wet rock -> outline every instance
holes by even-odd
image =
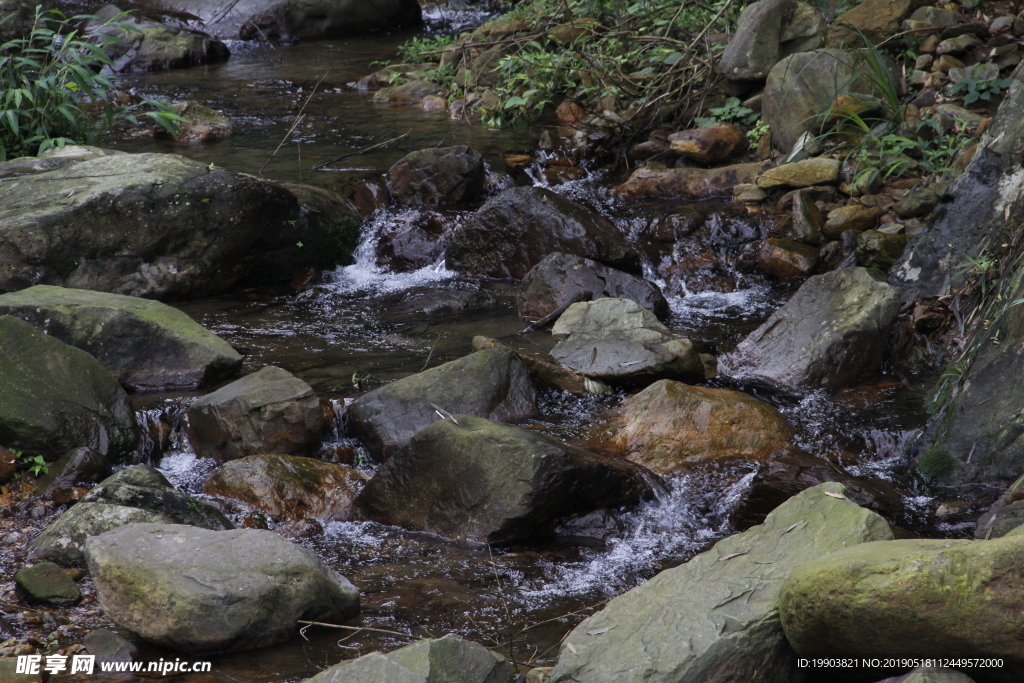
[[[352,509],[352,501],[369,476],[359,470],[302,456],[272,455],[255,455],[225,463],[206,481],[203,490],[205,494],[234,499],[264,511],[276,520],[297,520],[309,517],[340,521],[349,520]]]
[[[487,349],[388,384],[357,399],[348,407],[349,428],[377,459],[386,460],[393,449],[406,443],[416,433],[438,420],[437,406],[450,413],[468,414],[500,421],[511,421],[536,414],[536,392],[531,383],[527,369],[510,349]]]
[[[157,645],[193,654],[249,649],[287,641],[294,635],[300,618],[339,624],[359,614],[359,591],[344,577],[325,566],[312,551],[289,542],[273,532],[258,530],[212,531],[191,526],[168,524],[131,524],[88,539],[84,553],[105,615],[118,625]]]
[[[899,260],[907,244],[907,239],[906,235],[885,233],[875,230],[868,230],[857,236],[857,247],[856,252],[858,265],[867,268],[872,268],[880,270],[885,273]]]
[[[1013,680],[1012,673],[1024,666],[1024,648],[1018,635],[1024,626],[1024,615],[1020,610],[1024,560],[1024,536],[1012,535],[991,541],[911,539],[851,547],[815,559],[795,569],[786,580],[779,595],[779,610],[787,638],[801,657],[840,651],[854,657],[897,655],[904,656],[941,652],[943,657],[991,657],[1004,659],[1005,673],[993,671],[992,680]]]
[[[191,101],[174,104],[173,108],[176,114],[185,118],[186,122],[178,122],[178,130],[172,137],[179,142],[204,143],[226,138],[231,136],[233,132],[233,122],[221,112],[209,108]]]
[[[559,364],[546,355],[514,350],[516,356],[529,371],[531,381],[538,390],[548,389],[576,394],[603,394],[612,393],[612,389],[603,383],[592,379]],[[485,336],[475,336],[472,340],[474,351],[495,348],[510,348],[496,340]]]
[[[865,479],[856,477],[841,467],[827,460],[797,449],[787,448],[773,454],[760,466],[738,504],[734,507],[729,516],[730,523],[734,528],[743,529],[763,522],[767,514],[793,496],[806,489],[830,481],[842,483],[846,488],[845,494],[848,499],[889,519],[897,519],[903,510],[902,496],[886,481],[879,479]]]
[[[48,172],[76,164],[83,161],[109,156],[124,155],[124,152],[83,145],[68,145],[63,148],[52,148],[44,152],[39,157],[26,157],[0,162],[0,178],[9,178]]]
[[[627,400],[610,415],[606,426],[598,427],[598,441],[612,452],[660,473],[669,473],[681,470],[694,463],[730,458],[765,460],[791,443],[793,431],[781,414],[769,405],[741,392],[687,385],[677,381],[661,380]]]
[[[822,47],[827,29],[824,18],[819,11],[808,5],[790,0],[762,0],[744,7],[737,22],[736,31],[722,55],[720,69],[722,74],[731,80],[762,80],[766,78],[771,68],[782,58],[790,54],[812,50]]]
[[[561,364],[585,375],[615,384],[642,385],[663,378],[698,381],[704,377],[703,365],[693,344],[686,338],[674,338],[652,313],[631,300],[619,298],[604,298],[596,301],[573,303],[558,319],[552,329],[553,336],[561,341],[551,350],[551,356]]]
[[[789,152],[806,131],[814,135],[820,133],[821,117],[835,98],[837,86],[852,94],[875,95],[867,79],[857,77],[857,72],[871,73],[861,53],[829,48],[794,54],[778,62],[769,73],[765,87],[762,108],[762,119],[771,129],[773,147],[783,152]],[[888,62],[895,82],[900,80],[894,63]]]
[[[916,186],[908,191],[902,198],[892,204],[892,209],[899,217],[904,219],[924,216],[931,212],[939,203],[940,197],[932,190],[923,186]]]
[[[60,487],[67,487],[79,484],[89,484],[101,481],[111,474],[111,464],[109,459],[100,452],[87,448],[77,448],[69,451],[50,466],[46,473],[37,478],[36,486],[38,491],[43,494],[49,493]]]
[[[72,448],[89,446],[116,461],[125,458],[134,450],[138,437],[134,415],[127,395],[113,376],[93,356],[38,331],[31,325],[14,317],[3,315],[0,319],[0,383],[0,438],[6,446],[54,461]]]
[[[763,189],[773,189],[783,187],[802,188],[838,182],[842,164],[841,160],[826,158],[813,158],[768,169],[757,177],[757,186]]]
[[[143,9],[195,17],[204,30],[217,38],[255,40],[263,36],[272,41],[310,40],[356,34],[381,29],[417,25],[422,21],[422,12],[418,4],[409,0],[372,0],[366,3],[353,0],[255,0],[240,7],[228,0],[145,0],[141,5]]]
[[[977,528],[975,532],[975,538],[988,540],[1002,537],[1024,524],[1024,501],[1018,500],[1007,505],[995,506],[978,519]]]
[[[390,197],[385,184],[379,182],[367,181],[358,186],[353,197],[353,202],[359,215],[364,218],[371,216],[378,210],[386,208],[390,202]]]
[[[53,338],[91,354],[127,388],[137,391],[158,390],[187,390],[215,382],[238,372],[243,358],[226,342],[197,323],[184,313],[160,302],[127,296],[75,289],[38,285],[21,291],[0,295],[0,315],[17,316]]]
[[[0,266],[0,292],[24,289],[38,283],[161,299],[208,295],[245,283],[287,282],[298,269],[343,258],[338,249],[303,250],[297,242],[309,243],[300,220],[300,208],[296,197],[281,185],[169,154],[123,154],[96,158],[48,172],[22,176],[5,183],[3,200],[0,204],[0,251],[11,255]]]
[[[41,562],[30,567],[24,568],[17,572],[13,577],[15,582],[24,593],[34,600],[56,606],[77,602],[82,597],[79,588],[64,569],[51,562]]]
[[[829,482],[800,493],[772,512],[763,524],[723,540],[679,567],[663,571],[648,582],[610,601],[603,610],[583,621],[563,642],[556,666],[545,683],[580,681],[591,683],[671,683],[690,680],[711,683],[739,680],[787,681],[797,664],[783,634],[778,611],[778,594],[783,581],[795,567],[831,551],[869,541],[892,539],[892,533],[884,519],[842,497],[843,486]]]
[[[86,32],[98,42],[107,43],[102,47],[114,63],[108,68],[115,73],[149,72],[183,68],[227,61],[231,52],[224,43],[202,32],[162,24],[132,16],[119,16],[123,12],[114,5],[107,5],[96,11],[96,20]],[[104,22],[115,19],[118,23],[130,26],[135,30],[107,25],[99,35],[96,30]]]
[[[546,257],[529,271],[523,279],[517,303],[520,317],[541,318],[553,312],[578,293],[588,291],[596,298],[609,297],[629,299],[651,311],[659,318],[666,319],[669,313],[669,306],[657,285],[641,278],[609,268],[589,259],[554,252]]]
[[[483,191],[485,175],[483,160],[479,152],[463,145],[443,148],[430,148],[410,153],[390,168],[387,175],[388,188],[398,202],[405,205],[462,203],[474,201]]]
[[[454,419],[439,419],[413,436],[406,444],[390,449],[391,455],[356,500],[365,517],[383,523],[440,534],[451,538],[490,542],[506,542],[549,534],[558,523],[574,515],[609,506],[618,507],[635,504],[650,491],[651,484],[645,469],[627,462],[573,448],[541,434],[470,415],[456,414]]]
[[[744,130],[735,124],[719,122],[705,127],[674,133],[668,139],[672,150],[687,159],[709,166],[729,160],[746,151],[749,144]]]
[[[396,272],[408,272],[433,264],[444,254],[444,247],[442,240],[448,228],[447,222],[442,215],[436,212],[424,210],[413,210],[391,216],[381,230],[376,249],[377,264]]]
[[[74,565],[80,563],[86,538],[135,522],[161,522],[193,525],[211,529],[230,529],[232,524],[217,510],[177,490],[154,468],[144,465],[137,465],[120,471],[102,482],[33,540],[31,555],[37,559],[47,559],[63,565]]]
[[[905,675],[886,679],[878,683],[974,683],[974,679],[959,671],[942,667],[919,667]]]
[[[862,268],[849,268],[810,277],[800,288],[795,295],[763,324],[740,343],[730,361],[734,373],[759,377],[794,391],[822,388],[838,388],[858,382],[876,371],[884,354],[891,324],[899,308],[899,294],[894,288]]]
[[[222,462],[257,454],[294,454],[314,450],[319,446],[327,425],[319,400],[309,385],[281,368],[267,366],[259,371],[234,382],[193,402],[186,412],[188,437],[197,454]]]
[[[697,200],[731,196],[735,187],[739,185],[753,183],[758,175],[770,167],[770,162],[752,162],[711,169],[681,168],[663,169],[642,167],[633,172],[627,181],[614,190],[617,195],[629,197],[649,197]]]
[[[764,273],[780,278],[794,278],[807,277],[815,271],[819,263],[818,249],[809,245],[787,239],[774,238],[763,241],[757,253],[757,265]]]
[[[825,222],[825,217],[815,203],[810,192],[803,190],[796,190],[792,198],[791,220],[794,238],[809,245],[821,246],[826,240],[821,230]]]
[[[829,30],[827,42],[828,46],[834,48],[845,47],[857,49],[863,47],[865,37],[873,46],[882,43],[899,32],[903,21],[909,17],[917,5],[916,0],[867,0],[839,16]]]
[[[461,683],[513,683],[516,679],[515,667],[508,660],[480,645],[450,634],[438,639],[423,640],[385,654],[375,653],[341,663],[309,679],[304,683],[363,683],[369,681],[384,683],[445,683],[457,681]]]
[[[92,631],[84,638],[82,643],[87,653],[95,657],[96,665],[112,662],[132,662],[136,656],[138,650],[135,645],[107,629],[100,628]]]
[[[489,200],[451,236],[447,250],[446,263],[449,268],[461,272],[501,278],[522,278],[547,255],[557,252],[579,256],[637,275],[641,274],[640,257],[611,221],[546,189],[531,187],[520,187],[507,190]]]
[[[839,239],[843,233],[851,230],[859,233],[876,227],[880,216],[885,213],[885,209],[878,207],[866,207],[860,204],[851,204],[834,209],[828,213],[826,221],[822,229],[824,236],[830,239]]]

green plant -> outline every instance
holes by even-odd
[[[401,45],[398,49],[399,56],[404,63],[422,63],[434,60],[434,55],[424,54],[442,50],[454,42],[454,37],[450,35],[434,35],[436,36],[418,37],[412,38]]]
[[[126,107],[115,102],[113,81],[100,71],[113,63],[105,49],[122,41],[114,31],[138,31],[136,27],[117,21],[122,15],[97,27],[86,37],[77,27],[96,18],[86,15],[68,17],[57,11],[44,12],[37,7],[34,25],[28,35],[0,45],[0,160],[19,156],[36,155],[54,146],[61,147],[67,144],[95,144],[118,120],[135,124],[139,121]],[[145,100],[155,110],[142,114],[173,133],[176,129],[176,122],[185,120],[173,112],[170,104],[157,100]]]
[[[16,457],[20,469],[27,469],[32,475],[37,477],[46,474],[49,470],[49,466],[41,455],[32,456],[26,454],[22,451],[11,449],[11,451]]]
[[[707,126],[719,122],[727,122],[747,126],[751,125],[759,118],[759,114],[748,108],[742,106],[739,98],[731,97],[722,106],[713,108],[708,111],[709,116],[701,117],[695,117],[694,122],[697,126]]]
[[[952,86],[952,94],[957,95],[962,93],[964,105],[969,105],[979,100],[988,101],[993,95],[997,95],[1010,86],[1013,82],[1013,78],[991,78],[983,79],[979,77],[972,76],[961,80]]]
[[[766,122],[760,119],[746,134],[749,142],[752,147],[756,147],[761,142],[762,138],[770,132],[770,128]]]

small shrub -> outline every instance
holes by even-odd
[[[398,48],[399,57],[403,63],[423,63],[436,60],[437,55],[423,53],[433,53],[444,49],[454,41],[454,37],[450,35],[439,35],[435,36],[418,37],[408,40]]]
[[[114,101],[114,83],[100,71],[113,62],[103,49],[121,40],[109,32],[115,29],[138,31],[135,27],[116,20],[124,15],[102,24],[89,37],[83,36],[79,27],[95,18],[88,15],[68,17],[57,11],[44,12],[37,7],[34,25],[29,35],[0,45],[0,161],[19,156],[34,156],[52,147],[70,144],[95,144],[118,120],[135,124],[139,121],[126,107]],[[169,104],[158,100],[145,100],[155,111],[142,114],[173,133],[176,129],[176,121],[185,120],[175,114]]]
[[[964,104],[969,105],[979,100],[988,101],[993,95],[997,95],[1010,86],[1013,82],[1013,78],[992,78],[984,79],[972,76],[961,80],[952,86],[952,94],[957,95],[962,94]]]

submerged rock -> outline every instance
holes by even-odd
[[[311,517],[342,521],[351,518],[353,499],[370,476],[353,468],[300,456],[276,455],[255,455],[224,463],[206,482],[203,489],[205,494],[234,499],[266,512],[275,520],[297,520]]]
[[[312,551],[289,542],[276,533],[259,530],[212,531],[190,526],[170,524],[131,524],[87,540],[86,558],[104,614],[118,625],[159,646],[195,654],[251,649],[290,640],[295,635],[298,619],[340,623],[359,615],[359,591],[345,578],[327,567]]]
[[[520,187],[507,190],[489,200],[451,236],[447,250],[446,262],[448,267],[459,272],[502,278],[522,278],[547,255],[557,252],[584,257],[633,274],[641,274],[640,257],[611,221],[546,189],[531,187]]]
[[[453,419],[439,419],[412,437],[406,444],[391,449],[391,457],[377,472],[357,499],[357,505],[369,519],[410,529],[428,531],[452,538],[487,542],[506,542],[550,534],[557,524],[574,515],[600,508],[634,505],[651,492],[653,479],[645,469],[628,462],[587,452],[538,433],[470,415],[456,414]]]
[[[787,638],[801,657],[843,652],[852,657],[968,657],[1004,659],[1004,670],[986,670],[986,680],[1012,681],[1024,665],[1024,645],[1020,638],[1024,625],[1024,535],[1014,534],[991,541],[911,539],[867,544],[842,550],[808,562],[790,573],[779,594],[779,610]]]
[[[397,201],[405,205],[432,204],[430,205],[472,202],[481,194],[484,185],[485,173],[483,158],[479,152],[463,145],[444,148],[430,148],[410,153],[391,167],[387,174],[387,186]]]
[[[620,298],[603,298],[596,301],[574,303],[558,318],[551,333],[560,340],[551,352],[552,358],[569,368],[588,376],[612,383],[640,385],[663,378],[698,381],[705,378],[704,368],[697,351],[689,339],[673,337],[655,315],[632,300]]]
[[[611,451],[659,473],[668,473],[684,469],[692,463],[729,458],[765,460],[778,451],[791,446],[793,431],[783,416],[771,406],[741,392],[720,389],[690,386],[679,382],[662,380],[624,401],[598,430],[608,435],[602,442]]]
[[[256,454],[295,454],[314,450],[319,446],[328,425],[318,398],[309,385],[281,368],[268,366],[193,402],[186,412],[188,437],[197,454],[223,462]]]
[[[508,660],[480,645],[450,634],[438,639],[423,640],[385,654],[374,653],[338,664],[309,679],[304,683],[464,683],[513,683],[516,679],[515,667]]]
[[[118,472],[93,489],[32,541],[31,555],[36,558],[47,559],[65,565],[78,564],[82,559],[86,539],[134,522],[156,522],[193,525],[211,529],[229,529],[233,526],[219,511],[177,490],[154,468],[144,465],[137,465]]]
[[[39,285],[22,291],[0,295],[0,315],[11,315],[22,319],[48,335],[94,356],[126,387],[133,390],[187,390],[215,382],[239,371],[243,358],[226,342],[197,323],[181,311],[159,302],[133,297],[82,290]]]
[[[349,428],[378,460],[386,460],[394,448],[406,443],[414,434],[440,419],[437,408],[453,413],[474,415],[500,421],[511,421],[536,414],[536,391],[531,383],[527,369],[511,349],[497,348],[480,351],[386,385],[355,400],[348,408]]]
[[[40,332],[28,323],[8,315],[0,315],[0,441],[6,446],[54,461],[73,448],[86,447],[96,450],[115,461],[124,459],[134,450],[138,437],[134,415],[127,395],[118,382],[93,356]]]
[[[555,668],[546,679],[545,683],[719,683],[756,680],[766,683],[786,683],[795,671],[796,659],[783,634],[778,611],[779,590],[788,575],[797,566],[845,546],[893,538],[886,520],[844,498],[841,484],[827,483],[804,491],[774,510],[761,525],[719,541],[713,548],[610,601],[603,610],[583,621],[564,639]]]
[[[205,143],[229,137],[233,132],[233,122],[221,112],[212,109],[192,101],[174,103],[173,108],[175,113],[185,118],[186,122],[178,122],[178,131],[172,136],[175,140],[183,142]]]
[[[810,277],[786,304],[774,312],[766,322],[740,342],[729,362],[733,373],[761,378],[793,391],[800,391],[824,388],[836,389],[856,383],[876,372],[884,354],[891,326],[899,307],[899,295],[895,288],[882,281],[863,268],[849,268]]]
[[[649,310],[662,320],[669,316],[669,306],[657,284],[602,265],[589,259],[555,252],[547,256],[529,271],[523,279],[517,301],[519,316],[524,317],[541,318],[552,313],[576,294],[587,291],[591,292],[594,299],[604,297],[629,299]]]
[[[0,266],[0,292],[19,290],[40,283],[159,299],[210,295],[243,283],[288,282],[294,273],[308,266],[330,267],[346,256],[334,238],[335,225],[326,233],[303,221],[296,196],[278,184],[169,154],[121,154],[94,158],[51,171],[21,176],[3,185],[0,203],[0,251],[9,255]]]

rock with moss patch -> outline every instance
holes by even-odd
[[[33,540],[31,554],[34,558],[51,560],[63,565],[73,565],[82,562],[84,545],[87,538],[131,523],[144,522],[155,522],[193,525],[211,529],[232,529],[231,523],[216,509],[174,489],[162,474],[147,465],[137,465],[117,472],[97,486]]]
[[[828,552],[870,541],[892,539],[892,532],[883,518],[846,500],[842,484],[826,483],[802,492],[773,511],[761,525],[722,540],[711,549],[610,601],[603,610],[583,621],[564,639],[555,668],[545,680],[549,683],[677,683],[681,681],[700,683],[755,680],[767,683],[785,683],[795,671],[796,659],[784,636],[778,610],[779,591],[791,570]]]
[[[90,25],[88,33],[98,42],[104,43],[103,48],[113,62],[109,70],[118,73],[147,72],[183,68],[227,61],[231,52],[224,43],[202,32],[181,27],[164,25],[154,21],[130,15],[124,16],[121,10],[113,5],[107,5],[96,11],[95,19]],[[121,26],[104,26],[101,33],[98,29],[103,23],[114,20]]]
[[[187,101],[174,104],[173,109],[176,114],[183,117],[186,121],[177,123],[177,130],[172,134],[162,129],[157,130],[158,136],[162,138],[165,134],[180,142],[199,143],[211,142],[231,136],[233,132],[233,122],[222,113],[193,101]]]
[[[890,269],[900,258],[908,241],[906,235],[886,233],[875,230],[868,230],[857,236],[856,256],[858,265],[879,270],[887,274]]]
[[[0,323],[0,397],[0,444],[54,461],[72,448],[91,447],[116,461],[126,458],[134,449],[139,437],[134,415],[127,395],[114,376],[91,355],[40,332],[28,323],[8,315],[1,315]]]
[[[184,313],[160,302],[133,297],[82,290],[39,285],[22,291],[0,295],[0,315],[12,315],[28,322],[48,335],[93,355],[127,388],[138,391],[153,390],[187,390],[218,381],[240,370],[242,358],[229,344],[197,323]]]
[[[14,576],[14,581],[22,591],[34,600],[56,606],[77,602],[81,597],[81,593],[78,587],[65,570],[52,562],[42,562],[20,570]]]
[[[797,567],[787,579],[779,594],[779,608],[787,639],[800,656],[824,655],[839,652],[856,657],[971,657],[1004,659],[1005,669],[986,671],[986,680],[1011,681],[1024,666],[1024,644],[1020,637],[1024,624],[1024,537],[1011,535],[991,541],[911,539],[867,544],[838,551]]]

